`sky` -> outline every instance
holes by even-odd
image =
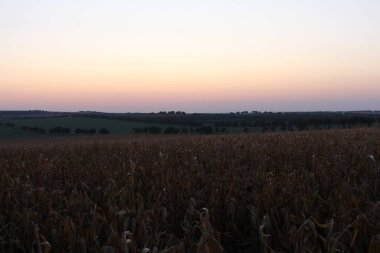
[[[137,1],[95,0],[0,0],[0,110],[21,110],[38,109],[60,111],[92,110],[110,112],[157,112],[163,110],[179,110],[189,112],[224,112],[248,110],[269,111],[369,110],[380,110],[380,0],[267,0],[263,1],[247,0],[141,0]]]

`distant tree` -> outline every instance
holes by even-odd
[[[135,134],[140,134],[141,132],[141,128],[133,128],[132,133]]]
[[[92,128],[90,129],[83,129],[77,128],[76,130],[75,128],[75,133],[78,134],[92,134],[92,135],[96,133],[97,131],[97,130]]]
[[[29,131],[34,133],[43,134],[45,131],[46,130],[41,128],[35,127],[29,127],[28,130]]]
[[[69,128],[60,127],[56,127],[51,129],[50,128],[49,133],[54,134],[69,134],[71,133],[71,129]]]
[[[244,133],[249,133],[250,131],[251,130],[247,127],[244,127],[243,130]]]
[[[134,134],[159,134],[163,132],[161,131],[163,131],[161,127],[155,126],[149,126],[151,127],[138,128],[134,128],[132,132]]]
[[[23,126],[22,125],[21,130],[26,131],[37,134],[42,134],[46,133],[46,130],[45,129],[40,127],[35,127]]]
[[[110,131],[109,130],[105,128],[101,128],[99,131],[99,134],[105,135],[110,134]]]
[[[196,128],[196,130],[195,131],[200,134],[214,134],[215,132],[214,128],[211,126],[204,126],[202,127]]]
[[[180,131],[180,129],[174,127],[168,126],[170,127],[166,127],[164,131],[165,134],[178,134]]]
[[[13,127],[11,128],[15,127],[15,124],[14,123],[10,123],[8,122],[4,124],[8,127]]]
[[[31,133],[42,134],[46,133],[46,130],[42,128],[37,127],[33,127],[23,126],[22,125],[21,130],[31,132]]]
[[[150,128],[149,126],[149,133],[154,134],[158,134],[162,133],[162,128],[160,127],[155,126],[151,126]]]

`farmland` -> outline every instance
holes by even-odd
[[[380,124],[380,111],[334,112],[280,112],[276,113],[270,112],[253,112],[207,113],[188,113],[177,111],[150,113],[114,113],[92,112],[59,112],[37,111],[0,111],[0,140],[24,139],[22,138],[37,139],[55,137],[59,135],[66,136],[75,136],[109,134],[113,135],[148,134],[189,134],[194,135],[225,134],[284,132],[315,130],[369,128],[378,128]]]
[[[203,136],[133,136],[122,139],[105,139],[37,142],[27,144],[0,145],[0,252],[244,252],[368,252],[372,238],[380,233],[380,177],[379,173],[380,147],[380,131],[375,129],[360,129],[305,132],[235,135]],[[374,238],[371,247],[378,250]]]
[[[33,138],[35,135],[25,132],[20,129],[1,126],[0,127],[0,140],[16,140]]]

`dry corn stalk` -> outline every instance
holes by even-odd
[[[31,251],[45,253],[51,249],[55,252],[98,252],[108,251],[137,253],[148,247],[153,252],[235,252],[263,251],[312,252],[365,252],[377,250],[377,236],[369,243],[369,238],[380,233],[380,204],[375,202],[380,195],[379,176],[377,169],[380,153],[380,130],[360,129],[362,130],[233,136],[143,137],[115,142],[51,144],[42,146],[6,148],[0,149],[0,252],[22,252]],[[134,236],[122,235],[123,231],[130,231]],[[209,208],[198,212],[201,205]],[[38,230],[29,226],[38,223]],[[261,224],[258,217],[264,217]],[[212,220],[208,210],[212,210]]]

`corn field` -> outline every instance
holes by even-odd
[[[64,142],[54,141],[30,144],[4,145],[0,146],[0,252],[33,252],[38,253],[61,252],[102,252],[184,253],[257,252],[264,253],[341,252],[370,253],[380,252],[380,130],[372,129],[315,132],[211,136],[138,136],[117,140],[93,140]]]

